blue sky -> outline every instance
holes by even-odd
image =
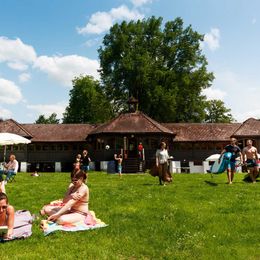
[[[74,77],[83,74],[89,74],[98,79],[99,60],[97,50],[101,44],[103,36],[108,32],[110,26],[117,22],[147,18],[153,15],[157,17],[162,16],[164,22],[180,17],[184,20],[186,26],[190,25],[200,33],[205,35],[202,47],[208,61],[208,70],[214,73],[215,79],[211,87],[204,92],[208,99],[216,98],[223,100],[237,121],[241,122],[250,117],[260,118],[260,76],[260,53],[259,49],[260,37],[260,1],[256,0],[131,0],[101,0],[97,1],[79,0],[0,0],[0,117],[5,119],[12,118],[21,123],[33,123],[42,114],[48,116],[55,111],[60,119],[69,101],[69,92],[72,86],[71,81]]]

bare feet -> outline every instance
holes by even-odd
[[[39,213],[40,213],[41,217],[42,216],[46,215],[45,212],[44,208],[43,210],[42,208]]]
[[[46,220],[42,220],[40,224],[40,227],[42,230],[46,230],[48,226],[48,221]]]

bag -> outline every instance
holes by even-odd
[[[32,235],[32,225],[33,219],[31,213],[27,210],[19,210],[15,212],[14,220],[13,239],[26,238]]]
[[[159,170],[157,166],[156,165],[152,165],[154,166],[150,169],[149,174],[154,177],[159,176]]]
[[[172,175],[168,169],[166,173],[163,177],[163,181],[165,182],[169,182],[169,183],[173,181]]]

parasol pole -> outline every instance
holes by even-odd
[[[4,160],[3,160],[5,163],[6,153],[6,145],[4,145]]]

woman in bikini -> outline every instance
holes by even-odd
[[[1,228],[3,226],[7,226],[8,229],[7,232],[1,237],[1,234],[0,235],[1,238],[8,239],[11,239],[13,234],[14,222],[14,212],[15,214],[14,207],[10,205],[9,205],[7,196],[5,193],[5,189],[4,182],[0,183],[0,224]]]
[[[62,201],[54,201],[47,205],[43,207],[41,211],[40,210],[41,215],[48,215],[48,221],[53,221],[59,224],[74,223],[85,219],[88,212],[89,190],[85,182],[87,177],[85,172],[81,170],[74,170],[71,175],[71,182],[65,195]]]

